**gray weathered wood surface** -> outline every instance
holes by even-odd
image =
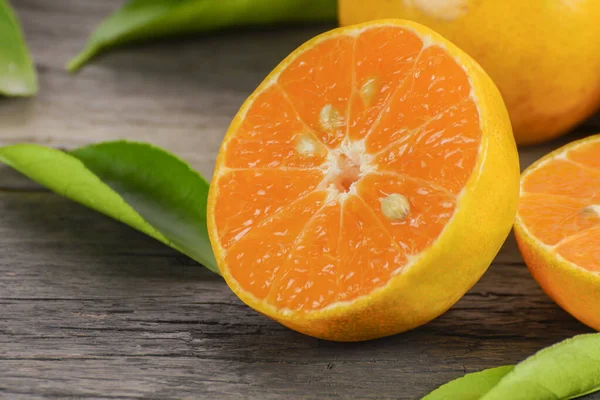
[[[415,399],[447,381],[468,372],[519,361],[539,349],[573,335],[590,331],[550,301],[532,280],[511,237],[484,278],[450,311],[431,323],[408,333],[366,343],[344,344],[321,341],[295,333],[248,309],[231,293],[222,280],[185,257],[127,227],[44,190],[5,167],[0,167],[0,399],[64,398],[125,399],[129,398],[284,399],[311,398],[364,399]],[[62,65],[79,50],[91,29],[120,1],[14,0],[40,73],[41,92],[35,99],[0,99],[0,143],[36,142],[65,148],[102,140],[121,138],[149,141],[173,151],[209,177],[222,134],[242,101],[277,62],[297,45],[327,27],[239,33],[148,44],[115,51],[94,61],[78,75],[68,76]],[[566,141],[600,130],[599,119],[587,121],[575,134],[543,146],[521,150],[523,166]]]

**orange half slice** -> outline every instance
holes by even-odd
[[[332,30],[307,42],[285,59],[245,102],[229,128],[218,157],[208,203],[209,231],[220,270],[231,289],[248,305],[294,329],[316,337],[344,341],[363,340],[401,332],[431,320],[449,308],[479,279],[494,257],[510,229],[516,209],[519,172],[517,155],[507,114],[498,91],[486,74],[463,52],[427,28],[411,22],[388,20]]]
[[[515,228],[516,238],[523,257],[533,276],[547,294],[563,308],[582,322],[600,331],[600,134],[571,143],[547,155],[532,165],[523,173],[521,181],[521,196]]]

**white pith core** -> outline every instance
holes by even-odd
[[[356,194],[356,186],[362,177],[376,169],[371,163],[371,157],[365,153],[364,142],[360,141],[351,142],[345,139],[338,148],[332,149],[329,152],[326,160],[322,167],[325,171],[325,176],[319,187],[321,189],[326,189],[330,192],[328,200],[344,200],[347,194]]]

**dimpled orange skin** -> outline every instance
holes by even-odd
[[[483,70],[466,54],[442,37],[424,26],[412,22],[399,20],[386,20],[333,30],[307,42],[282,61],[246,101],[230,125],[218,155],[208,200],[208,229],[213,249],[221,272],[231,290],[245,303],[259,312],[294,330],[314,337],[336,341],[361,341],[392,335],[412,329],[432,320],[446,311],[462,297],[482,276],[501,247],[513,224],[518,200],[519,170],[518,156],[507,112],[497,88]],[[349,302],[338,303],[331,307],[309,311],[289,310],[284,312],[245,291],[232,275],[226,260],[226,252],[219,236],[216,214],[217,203],[223,201],[218,177],[227,169],[226,160],[228,143],[233,140],[249,108],[262,90],[300,54],[324,40],[353,30],[385,25],[401,27],[442,46],[462,67],[469,77],[479,113],[481,140],[473,170],[458,198],[454,214],[434,243],[422,253],[417,261],[389,280],[385,286]]]
[[[543,244],[541,240],[532,233],[532,229],[537,229],[547,235],[550,229],[531,224],[523,214],[528,206],[524,203],[520,207],[514,227],[516,239],[523,258],[532,275],[547,295],[565,310],[579,320],[593,329],[600,330],[600,261],[596,250],[595,271],[593,266],[582,267],[560,255],[554,250]],[[576,147],[582,148],[592,144],[596,146],[596,160],[600,160],[600,134],[573,142],[545,156],[526,169],[523,173],[522,182],[526,181],[529,174],[539,168],[541,164],[561,153],[567,152]],[[594,265],[594,250],[598,248],[598,239],[600,232],[600,216],[594,220],[589,221],[585,228],[590,229],[594,236],[587,239],[589,243],[588,250],[582,253],[590,265]],[[578,185],[599,188],[595,200],[585,200],[588,204],[600,203],[600,189],[597,185],[600,180],[600,168],[597,172],[597,182],[582,181]],[[547,180],[553,179],[565,182],[573,181],[574,174],[570,171],[562,175],[549,176]],[[565,226],[570,222],[562,215],[560,225]],[[540,208],[544,207],[544,199],[537,200]],[[553,230],[559,231],[556,226]]]
[[[532,144],[545,141],[563,134],[595,112],[600,104],[600,5],[597,0],[429,0],[339,0],[339,19],[342,26],[382,18],[401,18],[416,21],[429,27],[444,36],[473,57],[486,71],[498,86],[509,111],[517,144]]]

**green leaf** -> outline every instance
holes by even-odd
[[[466,375],[440,387],[426,396],[422,400],[548,400],[569,400],[584,396],[600,390],[600,333],[576,336],[542,350],[515,366],[504,366]]]
[[[0,148],[0,160],[32,179],[57,193],[118,220],[166,244],[196,260],[214,272],[219,273],[209,241],[206,224],[206,204],[209,185],[206,180],[182,161],[171,154],[147,144],[119,141],[96,144],[77,149],[69,153],[33,144],[20,144]]]
[[[0,94],[12,96],[29,96],[34,95],[37,91],[37,80],[34,66],[29,53],[17,18],[9,3],[5,0],[0,0]]]
[[[477,400],[487,393],[507,374],[513,370],[514,366],[504,366],[493,368],[474,373],[470,373],[443,385],[426,396],[421,400]]]
[[[580,397],[600,390],[600,334],[587,334],[574,337],[542,350],[515,366],[514,370],[509,373],[491,390],[480,400],[528,400],[532,399],[541,400],[564,400]]]
[[[148,39],[187,34],[208,32],[231,27],[246,27],[305,22],[337,21],[337,0],[129,0],[124,6],[109,17],[101,24],[88,40],[85,49],[68,63],[67,67],[71,72],[80,68],[99,52],[109,47]]]

